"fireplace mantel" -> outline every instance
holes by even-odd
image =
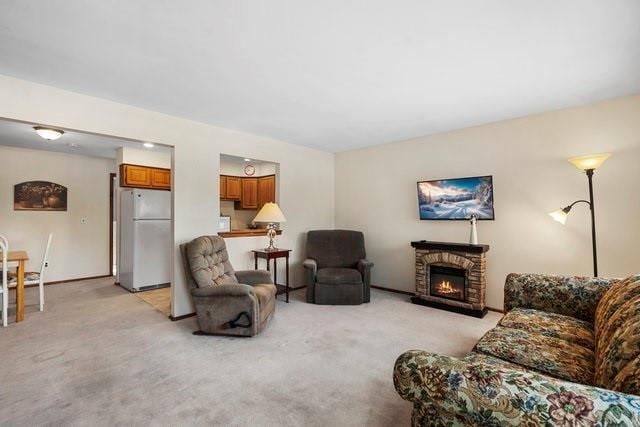
[[[445,242],[441,242],[421,240],[422,241],[412,241],[411,246],[417,249],[450,251],[455,251],[471,253],[483,253],[489,251],[489,245]]]

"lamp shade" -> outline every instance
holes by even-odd
[[[594,170],[600,167],[612,154],[606,153],[601,153],[599,154],[594,154],[588,155],[569,158],[568,161],[581,170],[587,170],[592,169]]]
[[[564,225],[566,222],[568,214],[567,213],[564,209],[559,209],[550,213],[549,214],[553,219],[560,223]]]
[[[254,222],[275,223],[286,222],[286,219],[278,205],[276,203],[268,202],[263,206],[254,219]]]

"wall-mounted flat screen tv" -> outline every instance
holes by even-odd
[[[492,176],[480,176],[463,178],[422,181],[417,183],[419,211],[420,220],[469,220],[474,214],[478,220],[494,220],[493,185]]]

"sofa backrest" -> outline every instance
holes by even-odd
[[[307,232],[306,252],[307,257],[315,260],[318,264],[318,268],[337,267],[355,268],[359,260],[366,258],[364,242],[364,236],[362,232],[346,230],[316,230]]]
[[[604,294],[597,306],[595,320],[596,348],[596,364],[595,381],[596,385],[622,392],[640,395],[640,274],[631,276],[616,283]]]
[[[196,287],[200,288],[217,285],[238,283],[236,276],[229,259],[224,239],[218,236],[201,236],[184,245],[181,245],[187,279],[191,287]]]

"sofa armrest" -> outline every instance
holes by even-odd
[[[304,284],[306,287],[306,298],[307,302],[311,303],[315,303],[315,285],[317,270],[318,269],[317,262],[313,259],[308,258],[303,261],[304,276]]]
[[[258,299],[252,286],[245,284],[239,284],[233,283],[193,289],[191,291],[196,311],[198,324],[200,329],[198,333],[232,335],[237,336],[252,336],[258,334],[260,327],[260,309]]]
[[[598,302],[606,290],[619,279],[596,278],[565,276],[557,276],[538,274],[518,274],[512,273],[507,276],[504,291],[504,304],[505,312],[517,307],[534,309],[566,315],[593,322],[596,307]]]
[[[369,302],[370,300],[371,271],[374,265],[373,262],[369,261],[365,259],[360,259],[357,264],[357,270],[361,273],[364,287],[363,292],[364,290],[364,302]]]
[[[254,295],[252,286],[244,284],[225,284],[223,285],[219,285],[200,288],[194,288],[190,291],[193,297],[207,297],[230,296],[242,297],[247,296]]]
[[[365,276],[366,274],[370,280],[370,274],[371,270],[374,265],[374,263],[365,259],[360,259],[357,264],[357,269],[360,271],[363,276],[363,280],[365,280]]]
[[[498,359],[491,363],[479,361],[468,361],[412,349],[397,358],[394,370],[394,386],[403,399],[413,402],[415,406],[426,405],[436,410],[443,418],[456,419],[467,425],[635,425],[640,421],[640,397],[565,381],[528,371],[514,368],[510,365],[502,365]]]
[[[235,274],[237,279],[239,283],[253,286],[259,284],[272,284],[273,282],[270,272],[263,270],[243,270],[241,271],[236,271]]]
[[[317,272],[317,262],[313,259],[308,258],[303,261],[303,266],[305,270],[311,272],[309,273],[313,273],[313,278],[315,281],[315,275]]]

